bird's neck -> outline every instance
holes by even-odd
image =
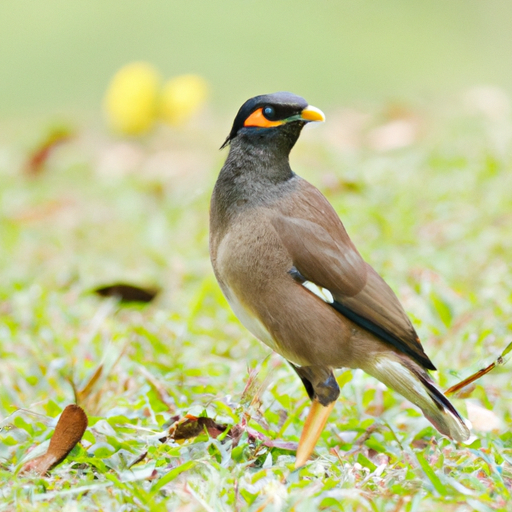
[[[245,187],[245,185],[253,182],[257,185],[266,186],[286,181],[292,177],[293,173],[290,167],[288,158],[289,152],[278,148],[274,151],[259,144],[253,144],[252,141],[238,140],[232,143],[228,157],[218,179],[224,179],[228,178],[230,183],[235,187],[240,186]]]
[[[238,131],[237,136],[230,140],[230,150],[226,161],[220,173],[213,192],[210,211],[212,225],[217,226],[217,230],[220,234],[233,218],[256,207],[271,206],[275,204],[285,191],[295,186],[296,176],[290,168],[289,159],[289,154],[297,140],[305,123],[296,122],[287,124],[277,129],[259,130],[243,128]]]
[[[223,226],[227,226],[231,220],[243,212],[258,206],[272,205],[276,202],[283,188],[291,186],[295,176],[289,165],[288,152],[280,152],[270,151],[257,145],[248,144],[243,141],[234,141],[231,146],[229,155],[220,173],[213,192],[211,206],[211,222],[219,226],[217,229],[220,234],[223,230]]]
[[[219,181],[226,187],[243,195],[259,196],[258,192],[264,193],[270,187],[287,181],[294,176],[289,164],[289,155],[298,138],[305,123],[294,122],[277,128],[257,130],[253,128],[242,128],[230,142],[230,149],[228,157],[219,177]]]
[[[261,144],[250,139],[238,138],[232,142],[228,157],[219,175],[214,192],[219,198],[225,207],[231,207],[255,204],[260,204],[274,195],[282,184],[293,178],[294,174],[290,167],[287,148],[277,147],[271,147],[272,141],[267,141],[267,144]]]

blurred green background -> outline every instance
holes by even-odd
[[[430,0],[425,2],[406,0],[369,1],[227,0],[216,2],[201,0],[151,0],[143,2],[121,0],[74,2],[59,0],[3,0],[0,4],[0,114],[3,118],[70,111],[99,111],[106,86],[113,73],[125,63],[135,60],[146,60],[156,65],[165,77],[185,73],[200,73],[211,83],[213,106],[218,109],[228,105],[230,110],[252,95],[286,89],[303,95],[316,105],[345,104],[349,102],[447,94],[471,85],[492,84],[511,91],[512,2],[504,0]]]
[[[208,207],[211,191],[228,150],[218,151],[242,102],[256,94],[286,89],[295,92],[326,112],[328,122],[306,130],[291,157],[293,170],[319,187],[336,209],[360,252],[397,292],[438,370],[436,377],[443,390],[491,363],[512,343],[512,110],[512,2],[508,0],[209,0],[0,0],[0,451],[1,511],[207,510],[388,512],[395,511],[492,512],[512,510],[512,383],[509,362],[485,376],[453,403],[472,422],[475,436],[466,447],[441,438],[402,397],[358,372],[340,374],[343,393],[317,448],[319,459],[300,472],[289,473],[294,453],[264,445],[244,432],[237,447],[201,435],[189,443],[161,442],[171,423],[188,413],[257,432],[269,440],[298,441],[310,400],[290,367],[238,323],[215,282],[208,256]],[[211,101],[189,123],[165,125],[163,114],[146,108],[154,129],[134,137],[107,131],[102,103],[113,74],[132,61],[150,62],[166,80],[189,72],[207,79]],[[57,414],[77,398],[90,419],[83,443],[48,477],[19,474],[20,464],[48,442]],[[123,307],[95,296],[91,290],[119,282],[162,289],[153,305]]]

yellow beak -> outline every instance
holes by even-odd
[[[323,112],[319,109],[313,106],[309,105],[304,109],[302,110],[301,115],[301,119],[308,122],[325,122],[325,116]]]

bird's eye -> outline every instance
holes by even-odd
[[[267,106],[263,108],[263,113],[266,118],[270,120],[274,119],[275,117],[275,109],[271,106]]]

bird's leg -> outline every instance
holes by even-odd
[[[320,436],[324,428],[328,418],[336,402],[331,402],[326,406],[322,405],[318,400],[314,399],[312,402],[310,412],[306,420],[297,449],[296,456],[295,469],[299,468],[305,465],[313,451]]]
[[[330,414],[340,393],[339,387],[331,370],[324,367],[297,367],[292,364],[292,366],[302,380],[309,395],[312,400],[311,408],[303,429],[297,450],[295,467],[298,468],[302,466],[306,463],[314,449],[317,442],[324,428]]]

